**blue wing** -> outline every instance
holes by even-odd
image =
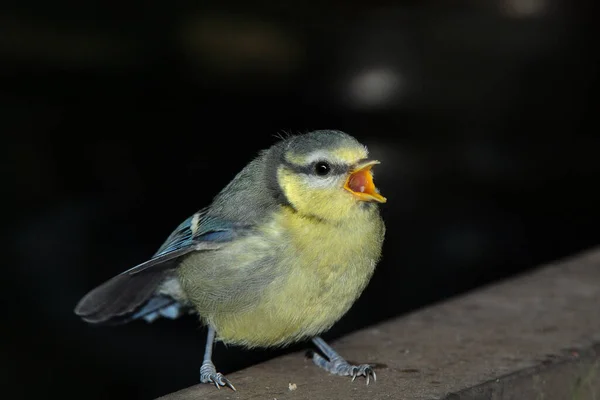
[[[159,249],[153,257],[160,256],[192,246],[200,242],[220,242],[232,240],[243,227],[226,220],[216,217],[207,215],[207,209],[203,209],[190,217],[183,222],[176,228]]]
[[[171,234],[150,260],[136,266],[114,277],[96,288],[83,297],[75,309],[75,313],[90,323],[126,322],[132,319],[143,318],[150,321],[158,315],[176,318],[179,314],[179,304],[173,299],[158,294],[157,290],[165,281],[173,276],[173,271],[177,266],[180,257],[194,251],[204,251],[215,250],[247,231],[249,227],[230,222],[214,216],[209,216],[205,208],[182,222]]]
[[[215,250],[221,247],[224,242],[230,241],[247,231],[249,227],[246,225],[237,224],[218,217],[207,215],[207,209],[203,209],[193,215],[184,221],[175,229],[150,260],[122,273],[132,275],[164,263],[173,259],[194,251],[211,250]]]

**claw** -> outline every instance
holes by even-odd
[[[214,384],[216,388],[220,390],[222,386],[223,387],[226,386],[230,388],[234,391],[236,391],[236,390],[232,383],[220,373],[211,373],[203,376],[201,380],[204,383],[212,383]]]
[[[371,383],[371,377],[374,383],[376,380],[375,372],[371,366],[367,364],[357,365],[352,365],[340,358],[328,361],[316,353],[313,353],[313,362],[318,366],[333,374],[351,377],[351,381],[354,382],[358,376],[365,376],[367,385]]]
[[[236,390],[233,384],[226,378],[224,378],[224,386],[226,386],[230,388],[234,391],[236,391]]]
[[[213,383],[216,388],[220,390],[222,386],[226,386],[230,388],[234,391],[236,390],[232,383],[223,375],[221,373],[217,373],[212,363],[206,363],[201,369],[201,375],[200,379],[201,383]]]
[[[376,380],[376,376],[372,366],[368,364],[354,365],[347,362],[320,337],[315,337],[313,341],[317,347],[324,355],[327,359],[315,352],[312,355],[312,359],[314,364],[332,374],[343,376],[350,376],[353,382],[359,376],[365,376],[367,385],[369,384],[372,376],[374,383]]]

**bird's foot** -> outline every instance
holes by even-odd
[[[226,386],[230,388],[234,391],[236,390],[232,383],[222,374],[217,372],[215,367],[213,363],[209,361],[208,362],[204,361],[200,369],[200,379],[201,383],[213,383],[219,390],[222,386]]]
[[[369,384],[371,378],[376,382],[376,375],[372,366],[368,364],[354,365],[349,363],[339,356],[333,357],[329,360],[327,360],[319,354],[315,352],[313,355],[312,359],[315,364],[321,368],[333,374],[343,376],[351,376],[353,381],[359,376],[366,376],[366,383]]]

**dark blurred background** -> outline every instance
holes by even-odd
[[[17,398],[59,394],[66,398],[153,398],[197,383],[206,333],[193,317],[110,328],[90,327],[73,316],[73,306],[87,291],[108,278],[147,259],[178,223],[205,205],[261,149],[273,144],[277,133],[329,128],[347,131],[369,146],[373,156],[384,162],[377,170],[376,182],[389,201],[382,207],[388,228],[383,260],[365,294],[327,337],[332,338],[599,244],[600,198],[596,188],[600,176],[598,124],[592,113],[598,89],[592,12],[586,3],[565,0],[407,1],[257,4],[189,1],[105,3],[31,0],[2,6],[0,14],[0,118],[4,224],[2,347],[3,371],[0,380],[15,386]],[[243,351],[218,345],[214,359],[221,372],[228,373],[276,355],[282,351]]]

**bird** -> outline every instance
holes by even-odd
[[[351,307],[367,286],[381,257],[386,228],[378,206],[387,201],[374,185],[372,168],[381,162],[368,158],[368,149],[350,134],[337,130],[318,130],[305,133],[287,135],[257,154],[212,200],[210,205],[193,214],[179,225],[150,259],[113,277],[86,294],[75,307],[74,313],[89,324],[120,324],[136,320],[151,322],[159,318],[174,319],[186,314],[195,314],[207,329],[207,340],[200,372],[200,382],[237,390],[231,381],[216,369],[212,359],[212,351],[216,341],[248,348],[279,348],[301,341],[311,341],[320,352],[313,352],[312,359],[315,365],[334,375],[366,378],[366,383],[377,380],[373,365],[367,364],[352,365],[322,339],[321,335],[332,327]],[[199,178],[200,191],[204,192],[207,183]]]

